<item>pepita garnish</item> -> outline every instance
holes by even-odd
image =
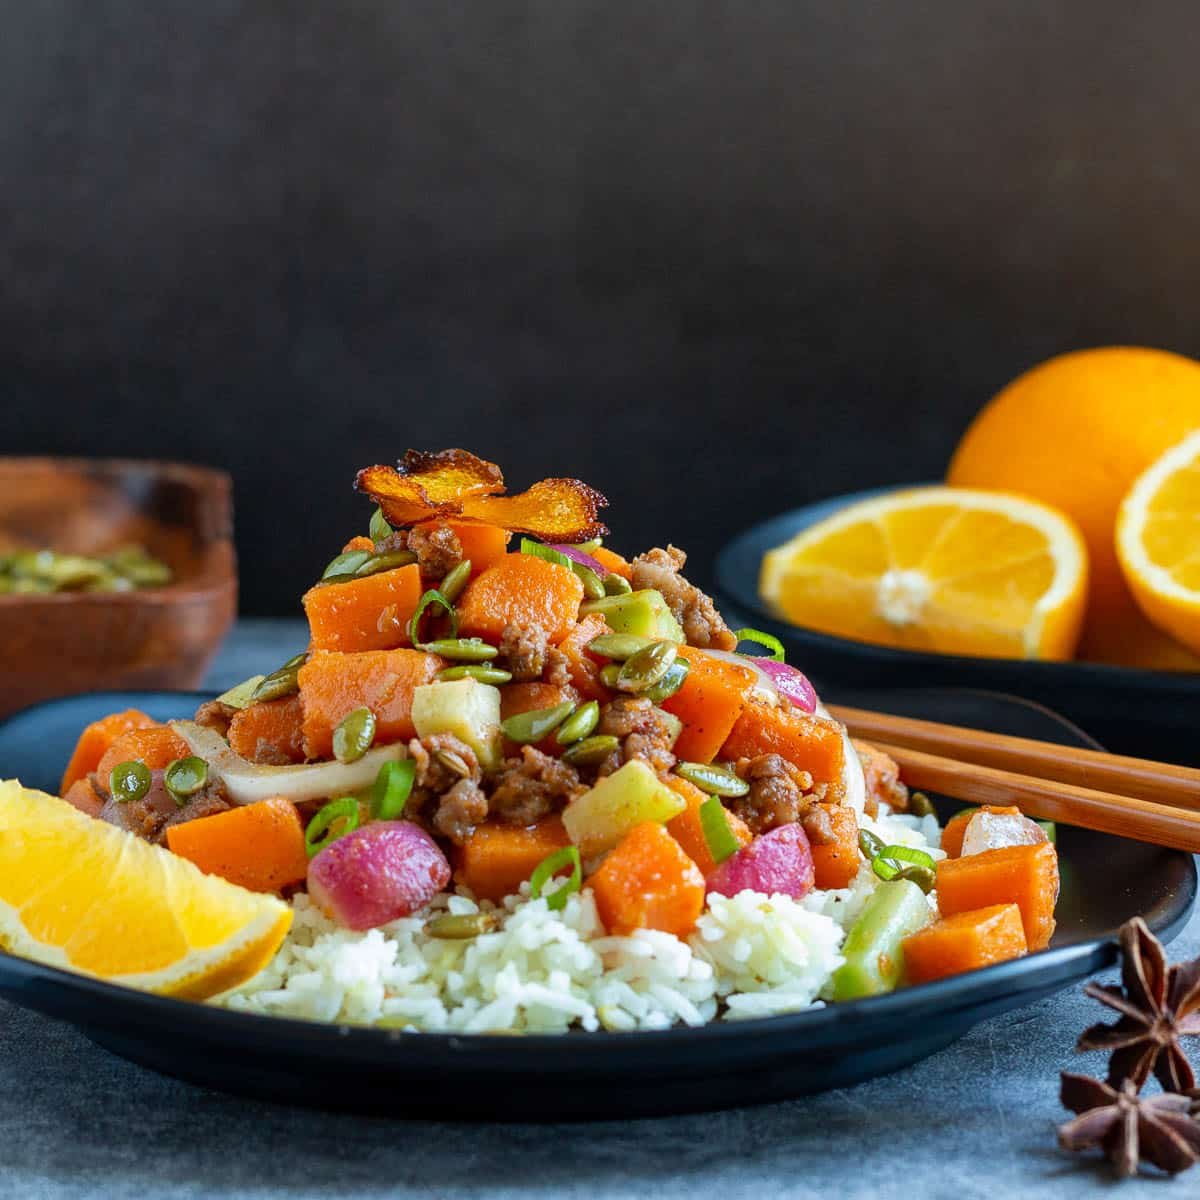
[[[925,793],[917,791],[910,794],[907,812],[911,815],[922,817],[935,815],[935,809],[933,803]]]
[[[45,594],[64,591],[89,592],[120,592],[162,586],[171,582],[173,577],[170,567],[153,557],[141,546],[125,546],[104,555],[91,556],[59,552],[50,549],[24,550],[0,554],[0,594]]]
[[[574,705],[568,701],[553,707],[528,711],[516,714],[501,723],[501,729],[508,739],[519,744],[528,744],[540,741],[559,727],[573,713]]]
[[[599,704],[594,699],[581,706],[561,724],[554,736],[559,745],[568,746],[585,738],[594,732],[599,720]]]
[[[435,640],[421,644],[421,649],[452,661],[467,663],[483,663],[496,658],[499,652],[497,648],[484,642],[478,637],[472,638],[455,638]]]
[[[621,668],[620,664],[613,662],[602,667],[599,673],[599,677],[602,684],[609,690],[616,690],[617,682]]]
[[[933,869],[919,865],[910,865],[900,870],[893,878],[906,879],[916,884],[927,895],[936,885],[936,873]]]
[[[677,763],[674,769],[675,773],[709,795],[732,798],[743,796],[749,792],[749,783],[730,769],[716,764],[705,764],[685,761]]]
[[[678,657],[660,681],[640,694],[657,704],[675,694],[682,686],[687,677],[690,667],[689,661],[685,658]]]
[[[636,693],[644,691],[658,683],[667,673],[676,660],[679,648],[675,642],[663,640],[653,643],[626,659],[617,675],[616,690]]]
[[[604,591],[607,596],[612,596],[631,593],[633,589],[631,583],[620,574],[613,572],[604,577],[603,581]]]
[[[409,550],[405,549],[372,554],[354,572],[354,577],[359,578],[413,564],[417,561],[417,555]]]
[[[655,643],[654,639],[624,633],[608,633],[596,637],[587,644],[586,649],[599,656],[622,662]]]
[[[371,551],[361,550],[350,550],[338,555],[328,563],[321,576],[322,581],[326,581],[334,577],[341,576],[353,577],[354,573],[372,556]]]
[[[307,652],[302,652],[287,661],[280,667],[263,678],[251,695],[251,702],[256,703],[280,698],[295,694],[299,690],[298,671],[307,659]]]
[[[235,685],[216,698],[217,702],[239,710],[249,707],[253,701],[254,692],[266,676],[260,674],[251,677]]]
[[[466,664],[452,667],[443,668],[434,678],[439,681],[452,681],[471,677],[481,683],[497,686],[512,682],[512,673],[501,668],[483,664]]]
[[[600,764],[619,748],[620,743],[617,737],[610,735],[592,735],[577,742],[566,750],[561,757],[563,761],[575,766],[588,766]]]
[[[461,755],[451,750],[440,749],[433,752],[434,756],[441,765],[461,778],[468,778],[472,773],[471,768]]]
[[[459,562],[445,575],[440,585],[439,590],[446,599],[454,603],[465,588],[470,579],[472,565],[470,560],[466,559]]]
[[[369,708],[362,706],[351,711],[333,731],[332,740],[334,757],[340,762],[345,763],[353,762],[363,757],[374,741],[376,729],[376,717]]]
[[[585,600],[594,600],[601,599],[607,594],[601,579],[592,569],[583,564],[572,561],[572,569],[583,584]]]
[[[451,940],[466,940],[492,931],[498,927],[498,920],[494,913],[475,912],[477,913],[457,914],[444,913],[426,922],[424,931],[429,937]]]

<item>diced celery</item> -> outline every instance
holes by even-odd
[[[882,994],[894,990],[903,972],[903,939],[931,922],[933,917],[927,898],[920,888],[910,881],[899,879],[880,883],[847,935],[842,951],[847,961],[833,976],[833,1000],[842,1001]]]
[[[581,609],[582,614],[597,613],[602,615],[610,628],[616,632],[683,643],[685,639],[682,629],[660,593],[652,589],[644,589],[633,592],[606,597],[584,604]]]

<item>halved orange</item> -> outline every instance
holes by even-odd
[[[1118,509],[1115,537],[1116,553],[1127,583],[1139,607],[1153,624],[1194,651],[1200,653],[1200,431],[1187,437],[1159,457],[1135,482]]]
[[[1081,536],[1069,519],[1047,506],[1011,494],[944,487],[929,487],[896,492],[854,504],[805,530],[764,557],[759,592],[773,610],[791,623],[862,641],[914,650],[993,657],[1065,659],[1072,655],[1083,620],[1087,586],[1087,554]]]
[[[292,910],[279,899],[246,890],[202,872],[186,860],[118,828],[91,818],[60,800],[8,780],[0,783],[0,946],[17,955],[141,989],[199,1001],[245,983],[271,960],[291,925]]]

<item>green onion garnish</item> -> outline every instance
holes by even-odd
[[[572,569],[572,561],[569,557],[547,545],[532,540],[526,537],[522,537],[519,552],[537,557],[549,562],[562,566],[568,569]]]
[[[531,895],[535,899],[541,898],[544,887],[558,872],[569,866],[573,869],[565,885],[544,898],[549,910],[558,911],[563,909],[570,895],[580,890],[582,883],[582,866],[578,847],[572,845],[555,852],[545,858],[535,869],[530,878]]]
[[[738,851],[741,847],[731,829],[725,808],[719,796],[713,795],[700,804],[699,813],[702,832],[714,863],[720,864]]]
[[[771,652],[766,656],[780,663],[785,662],[785,650],[779,639],[767,633],[751,628],[743,628],[735,631],[734,635],[738,642],[752,642],[765,647]]]
[[[359,824],[359,803],[354,797],[344,797],[327,804],[314,815],[305,830],[305,846],[308,857],[313,858],[328,845],[356,829]]]
[[[368,534],[373,543],[378,543],[390,536],[393,531],[392,527],[383,514],[381,507],[376,506],[370,519]]]
[[[934,859],[926,852],[916,848],[895,844],[884,846],[872,861],[872,868],[878,877],[885,880],[894,879],[902,870],[901,863],[908,864],[932,871],[936,869]]]
[[[140,801],[148,792],[152,784],[151,772],[141,760],[129,760],[117,764],[112,768],[109,778],[109,789],[112,799],[119,804]]]
[[[385,762],[380,769],[373,786],[371,804],[371,816],[380,820],[395,820],[401,817],[414,784],[416,764],[414,759],[408,758],[402,760]]]
[[[448,616],[451,624],[450,639],[456,639],[458,632],[458,618],[454,605],[437,589],[430,589],[422,595],[408,626],[408,635],[413,646],[419,649],[425,648],[420,638],[420,624],[425,611],[433,604],[439,604]]]

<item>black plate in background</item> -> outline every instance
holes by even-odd
[[[715,577],[718,605],[732,627],[752,626],[777,636],[787,648],[789,660],[810,675],[818,689],[942,686],[986,689],[1027,698],[1048,706],[1080,725],[1114,752],[1200,766],[1200,674],[1147,671],[1085,662],[1049,662],[976,658],[891,649],[786,624],[769,613],[758,597],[758,578],[763,555],[796,534],[854,502],[897,490],[888,488],[843,495],[787,512],[751,527],[727,544],[716,558]]]
[[[403,1034],[244,1015],[119,988],[0,953],[0,993],[17,1004],[72,1022],[96,1042],[136,1062],[202,1085],[281,1101],[427,1117],[555,1120],[655,1115],[764,1102],[851,1084],[907,1065],[949,1044],[980,1020],[1040,998],[1105,967],[1116,958],[1111,936],[1125,919],[1140,913],[1164,939],[1173,936],[1187,919],[1196,897],[1196,870],[1192,856],[1083,830],[1061,829],[1059,843],[1063,890],[1057,914],[1059,927],[1051,949],[994,967],[885,996],[788,1016],[650,1033],[512,1037]],[[105,713],[133,705],[161,719],[190,713],[205,696],[180,693],[108,693],[49,702],[17,715],[0,727],[0,775],[53,790],[79,729]],[[1047,710],[1002,696],[945,690],[863,693],[846,690],[828,698],[1068,744],[1094,744]]]

